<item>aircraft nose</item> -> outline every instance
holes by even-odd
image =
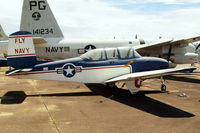
[[[156,61],[152,62],[153,63],[153,67],[157,69],[165,69],[169,67],[169,62],[167,60],[159,58],[155,58],[154,60]]]
[[[135,72],[146,71],[158,70],[163,69],[167,69],[169,66],[169,64],[167,60],[159,58],[153,57],[141,57],[141,58],[136,60],[136,62],[132,63],[132,65],[133,69],[131,69]]]
[[[165,69],[169,67],[169,62],[166,60],[161,58],[151,57],[146,57],[146,62],[148,62],[150,68],[151,65],[151,69],[154,70]]]

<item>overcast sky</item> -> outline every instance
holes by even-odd
[[[200,32],[200,0],[48,0],[50,6],[64,34],[66,39],[112,39],[114,36],[119,39],[129,39],[134,38],[136,33],[141,38],[157,38],[160,36],[167,38],[175,37],[175,38],[189,35],[193,35]],[[19,30],[22,6],[23,0],[1,0],[0,15],[0,22],[6,33],[9,34],[18,30]]]

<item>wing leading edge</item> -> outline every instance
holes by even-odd
[[[193,42],[200,41],[200,35],[195,35],[197,36],[193,36],[186,38],[182,38],[174,40],[174,39],[165,40],[153,43],[141,45],[135,46],[135,49],[139,52],[145,50],[156,48],[159,48],[160,47],[172,45],[175,46],[188,45],[188,44]]]
[[[161,76],[166,75],[170,75],[168,74],[184,71],[194,70],[197,68],[195,67],[186,67],[184,68],[174,68],[170,69],[156,70],[152,71],[140,72],[133,73],[124,75],[117,77],[114,78],[109,80],[105,81],[105,83],[114,82],[127,80],[131,80],[139,78],[142,79],[152,78]]]

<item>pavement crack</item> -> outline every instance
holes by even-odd
[[[43,104],[45,108],[52,123],[54,125],[57,132],[57,133],[61,133],[57,125],[56,121],[51,114],[43,98],[41,94],[38,94],[40,98],[41,103]],[[33,80],[32,81],[33,86],[34,84],[34,89],[37,90],[37,81]]]
[[[60,131],[56,123],[56,121],[51,114],[46,104],[45,103],[45,102],[42,96],[40,94],[40,99],[45,108],[46,109],[51,120],[51,121],[55,127],[57,132],[58,133],[60,133]]]

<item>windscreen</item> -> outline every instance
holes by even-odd
[[[133,47],[120,47],[118,48],[120,55],[120,56],[122,59],[125,58],[136,58],[141,57],[134,49]]]
[[[105,60],[106,58],[104,49],[96,49],[94,50],[88,51],[88,52],[80,56],[82,59],[85,59],[93,61],[98,60]]]

